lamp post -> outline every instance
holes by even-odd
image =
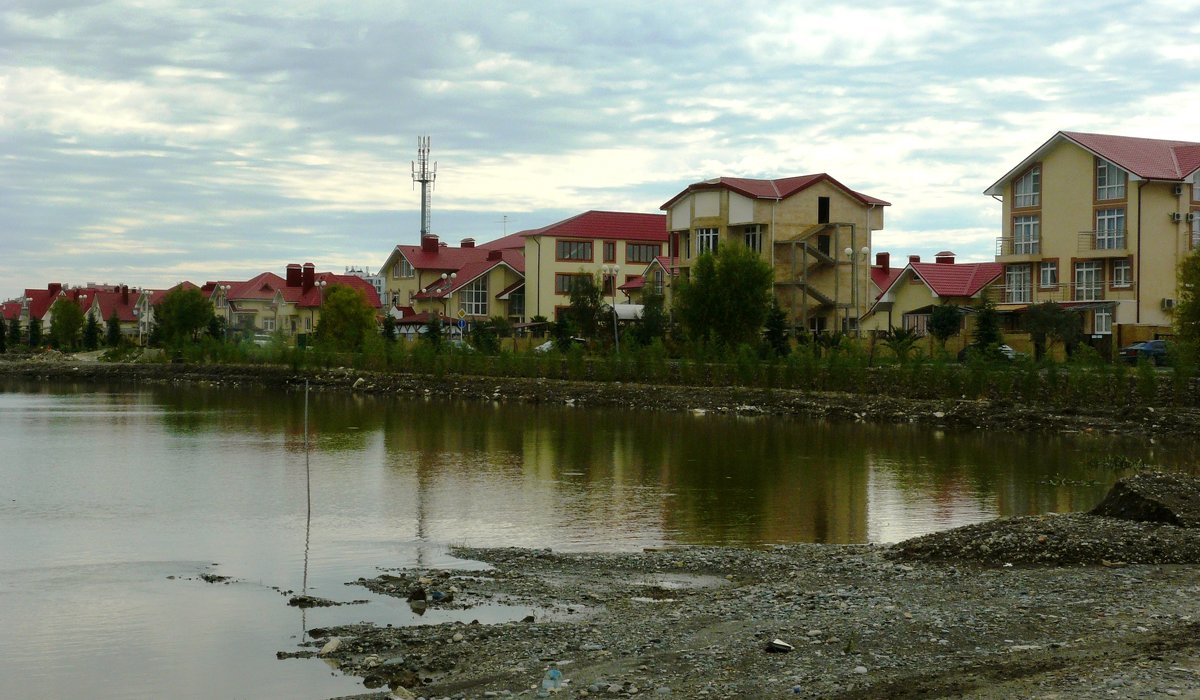
[[[607,265],[601,265],[602,283],[603,287],[611,284],[612,295],[611,293],[612,302],[610,306],[612,313],[612,320],[614,336],[614,347],[616,352],[619,352],[618,314],[615,307],[616,283],[620,268],[617,264]],[[604,290],[602,286],[602,295]]]
[[[861,311],[859,307],[859,283],[857,270],[859,256],[855,255],[855,252],[852,247],[846,247],[844,251],[845,255],[851,260],[852,266],[852,306],[854,310],[856,320],[855,331],[855,337],[860,339],[861,335],[860,323],[861,321]],[[858,252],[865,261],[870,252],[868,246],[863,246]]]
[[[222,292],[222,302],[224,314],[225,326],[223,334],[226,342],[228,341],[230,329],[229,328],[231,322],[230,303],[228,298],[228,294],[231,288],[230,284],[218,285]]]
[[[439,292],[442,296],[443,307],[442,312],[443,316],[449,317],[448,310],[448,297],[445,293],[452,287],[457,276],[455,271],[450,273],[441,273],[442,284],[439,288]],[[459,328],[459,335],[462,336],[462,330]],[[454,328],[453,323],[450,328]]]

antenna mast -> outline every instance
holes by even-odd
[[[430,136],[418,136],[418,159],[412,163],[412,174],[414,185],[419,182],[421,186],[421,227],[420,232],[422,237],[430,232],[430,209],[433,184],[436,178],[436,162],[430,167],[429,159],[430,141]]]

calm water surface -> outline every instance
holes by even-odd
[[[0,384],[0,621],[0,698],[324,698],[364,691],[317,660],[276,660],[275,651],[295,649],[306,628],[366,620],[397,625],[520,618],[534,610],[502,608],[414,615],[405,604],[344,583],[386,567],[473,566],[448,557],[447,545],[526,546],[581,551],[621,551],[668,543],[726,544],[887,542],[997,516],[1087,509],[1120,474],[1095,466],[1095,459],[1117,453],[1188,472],[1196,462],[1193,447],[1149,447],[1105,437],[951,433],[905,426],[833,425],[799,421],[389,399],[313,393],[310,399],[310,450],[306,472],[303,394],[260,391]],[[305,587],[310,593],[342,601],[366,599],[369,604],[303,611],[288,607],[281,592]],[[228,586],[199,580],[206,572],[231,577]],[[311,518],[308,509],[307,474],[311,474]]]

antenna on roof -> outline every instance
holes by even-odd
[[[503,235],[507,236],[507,224],[510,219],[509,215],[502,215],[502,219],[497,222],[502,223],[503,227]]]
[[[430,232],[430,211],[432,186],[436,178],[436,161],[430,169],[429,159],[430,141],[430,136],[418,136],[418,159],[412,162],[412,174],[414,185],[419,182],[421,186],[421,227],[420,232],[423,237]]]

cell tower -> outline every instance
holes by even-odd
[[[419,182],[421,186],[421,232],[422,237],[430,232],[430,209],[433,184],[436,178],[436,162],[430,167],[429,159],[430,141],[430,136],[418,136],[418,159],[412,163],[412,174],[414,185]]]

